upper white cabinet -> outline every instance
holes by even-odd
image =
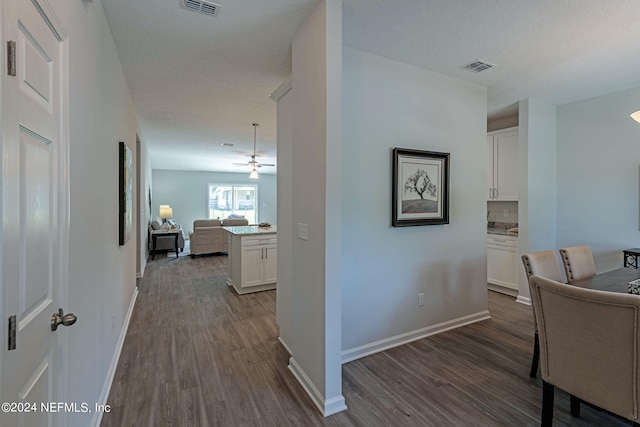
[[[514,127],[487,133],[487,188],[488,201],[518,201],[518,128]]]

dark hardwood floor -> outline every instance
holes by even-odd
[[[533,336],[531,308],[515,302],[511,297],[489,291],[489,303],[492,319],[446,332],[343,365],[343,392],[349,410],[326,418],[322,417],[287,368],[288,354],[277,340],[278,330],[275,320],[275,290],[238,296],[225,284],[227,256],[191,257],[183,256],[177,259],[172,256],[149,261],[143,278],[138,281],[139,293],[108,401],[113,410],[103,415],[102,426],[430,426],[535,426],[540,424],[541,380],[529,378]],[[570,417],[568,395],[556,389],[555,426],[610,426],[631,424],[583,405],[581,418]]]

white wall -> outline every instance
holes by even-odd
[[[344,46],[343,54],[342,250],[343,267],[342,292],[342,344],[346,361],[469,321],[487,317],[486,245],[486,88]],[[391,226],[391,155],[394,147],[451,153],[450,225],[395,228]],[[418,293],[425,293],[425,306],[418,306]]]
[[[70,136],[70,244],[68,304],[64,309],[77,315],[78,321],[74,326],[66,329],[69,339],[68,363],[69,369],[67,402],[98,402],[103,391],[126,313],[135,290],[137,244],[134,236],[124,247],[118,245],[118,141],[125,141],[135,154],[137,119],[119,59],[100,2],[86,3],[79,1],[51,1],[50,3],[69,36]],[[88,426],[95,414],[68,413],[68,426]],[[138,218],[134,215],[134,227],[138,226]],[[115,326],[111,326],[115,314]]]
[[[510,116],[488,119],[487,124],[487,132],[488,132],[514,127],[519,125],[519,117],[517,113]]]
[[[553,249],[557,247],[556,239],[557,227],[556,215],[557,207],[557,182],[556,171],[557,167],[556,106],[532,99],[519,102],[519,231],[518,245],[520,255],[525,253]],[[519,268],[519,291],[518,302],[530,303],[529,287],[524,268]]]
[[[342,2],[338,0],[324,0],[294,35],[292,50],[292,132],[293,146],[291,175],[292,181],[292,224],[281,224],[297,236],[297,224],[308,224],[308,240],[293,238],[292,258],[288,266],[292,269],[291,321],[292,331],[290,369],[303,385],[323,414],[328,415],[345,409],[341,383],[341,299],[340,254],[341,228],[340,220],[341,200],[341,127]]]
[[[182,225],[183,229],[188,232],[193,229],[193,220],[208,218],[208,183],[223,184],[245,184],[258,185],[258,222],[268,222],[275,225],[277,220],[276,175],[268,174],[261,174],[258,180],[249,179],[249,173],[226,173],[199,171],[182,171],[153,169],[152,174],[152,217],[159,217],[159,205],[166,204],[171,206],[175,220]]]
[[[593,250],[598,272],[608,271],[622,266],[622,249],[640,246],[639,197],[640,125],[630,118],[629,114],[640,109],[640,88],[590,99],[558,107],[557,120],[558,149],[557,154],[558,205],[557,212],[557,243],[559,247],[589,244]]]
[[[278,277],[276,297],[276,320],[279,327],[279,340],[291,354],[292,326],[292,303],[293,275],[292,268],[294,235],[293,230],[293,204],[292,195],[293,181],[292,177],[293,161],[293,146],[292,123],[293,107],[291,90],[292,86],[292,80],[290,76],[270,97],[277,103],[277,141],[278,163],[277,189],[278,197],[277,206],[278,238]]]

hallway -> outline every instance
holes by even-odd
[[[311,402],[287,369],[288,354],[278,342],[275,321],[275,291],[238,296],[225,284],[227,256],[176,258],[170,254],[148,263],[144,278],[138,280],[139,293],[109,398],[112,412],[103,416],[102,426],[145,425],[236,425],[255,422],[257,418],[270,425],[286,408],[287,404],[308,409],[297,416],[300,422],[309,425],[308,417],[319,418]]]

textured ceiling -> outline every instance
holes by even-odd
[[[261,123],[257,135],[258,161],[275,164],[275,104],[267,97],[290,73],[291,40],[297,28],[318,4],[320,0],[216,0],[221,6],[219,16],[214,18],[181,9],[179,0],[102,0],[134,101],[143,135],[148,144],[153,168],[191,170],[250,171],[231,165],[235,162],[248,162],[253,148],[253,122]],[[376,54],[488,86],[488,114],[495,117],[513,114],[518,100],[534,98],[557,105],[640,86],[640,0],[343,0],[343,38],[345,44]],[[478,74],[462,70],[460,66],[479,58],[494,63],[496,67]],[[275,168],[263,167],[261,173],[275,172]],[[235,143],[236,147],[223,147],[221,143]]]

